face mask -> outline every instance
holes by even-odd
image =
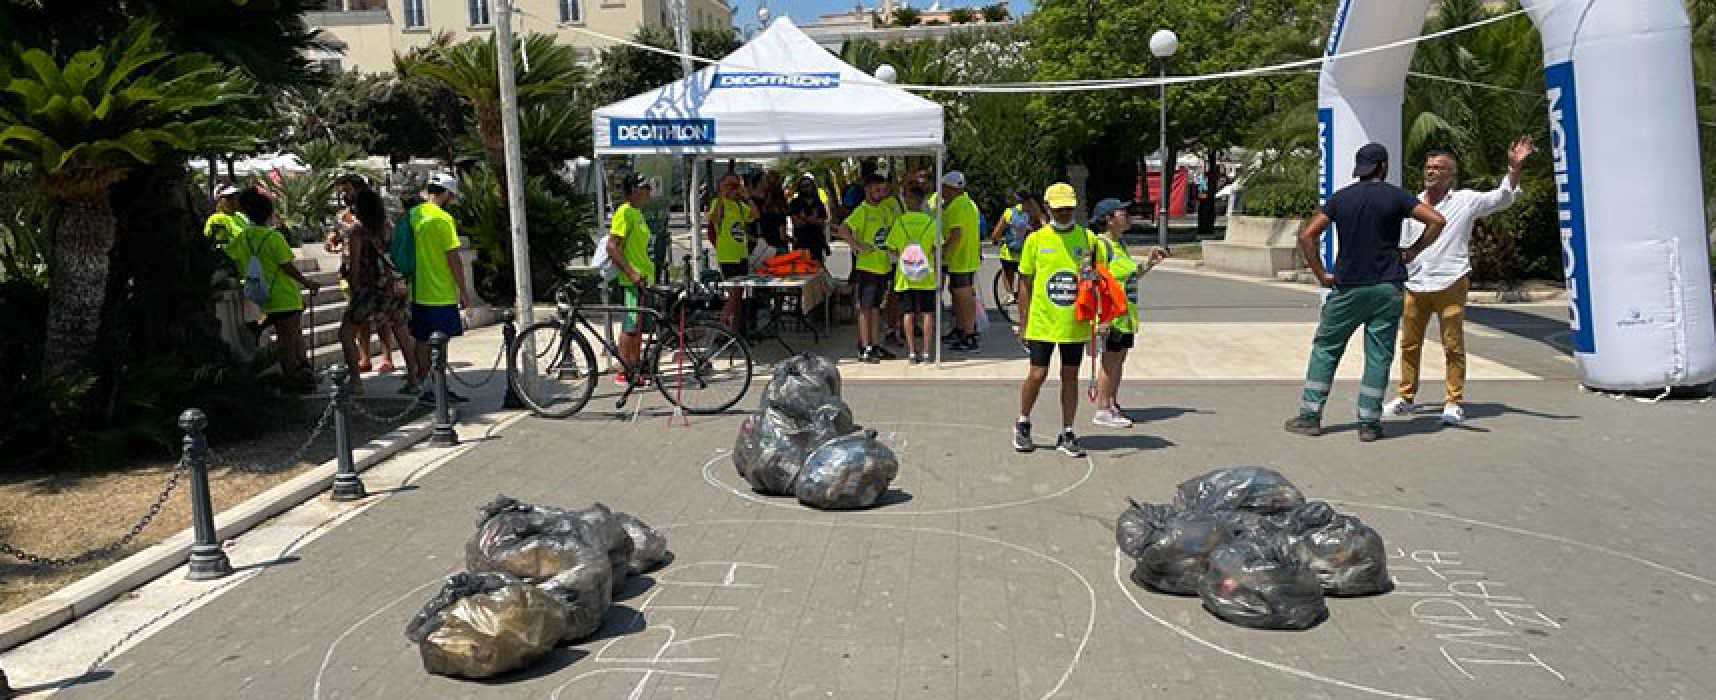
[[[1050,227],[1057,232],[1064,233],[1072,230],[1076,226],[1075,222],[1070,221],[1064,224],[1051,219],[1049,223]]]

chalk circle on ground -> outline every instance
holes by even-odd
[[[642,691],[651,679],[718,680],[718,676],[700,662],[719,661],[719,658],[663,658],[662,653],[671,647],[708,639],[743,644],[738,634],[712,634],[675,642],[671,619],[651,620],[652,612],[681,611],[699,620],[714,613],[761,614],[762,608],[748,611],[740,606],[650,605],[647,598],[626,600],[648,624],[645,628],[573,645],[590,653],[587,657],[542,679],[556,685],[537,685],[534,679],[518,682],[519,695],[559,697],[575,683],[612,674],[634,674],[639,680],[634,692]],[[882,531],[957,538],[995,547],[1042,563],[1046,569],[1063,571],[1069,580],[1062,585],[1071,590],[1081,589],[1087,599],[1082,631],[1075,641],[1053,632],[1056,626],[1039,627],[1045,643],[1069,654],[1063,669],[1045,669],[1040,688],[1026,688],[1026,679],[1018,682],[1020,696],[1047,700],[1058,696],[1078,667],[1094,633],[1096,618],[1096,591],[1085,576],[1069,564],[1046,553],[992,537],[948,529],[887,524],[790,520],[706,520],[658,526],[664,532],[689,528],[758,527],[823,528],[833,530]],[[760,590],[767,584],[736,582],[734,572],[742,566],[758,569],[788,569],[787,563],[704,562],[695,551],[676,551],[677,562],[651,574],[656,582],[650,590],[670,590],[677,586]],[[321,700],[329,669],[342,643],[366,625],[381,619],[401,628],[431,587],[440,582],[444,576],[420,584],[359,619],[328,644],[314,679],[312,700]],[[643,636],[656,627],[666,628],[667,640],[652,657],[631,658],[608,651],[617,643]],[[992,602],[1006,614],[1022,612],[1066,619],[1069,629],[1077,629],[1062,611],[1058,597],[1045,596],[1044,610],[1028,611],[1014,596],[1003,596]],[[727,569],[725,583],[676,580],[675,572],[698,569],[708,563]],[[421,675],[414,648],[409,654],[402,648],[377,650],[379,658],[408,663],[410,668],[381,670]],[[353,671],[359,670],[360,659],[346,653],[338,658]],[[912,580],[909,569],[901,571],[902,585]],[[700,657],[713,651],[705,646],[694,651]],[[964,600],[960,601],[961,614],[971,614]],[[811,566],[822,561],[823,553],[815,553]],[[1030,627],[1014,619],[1014,629]],[[874,611],[853,610],[874,616]],[[604,621],[604,631],[613,622]],[[1024,634],[1010,633],[1023,640]]]
[[[900,461],[900,474],[875,508],[839,512],[846,514],[919,516],[955,514],[1004,509],[1052,500],[1079,488],[1094,476],[1095,460],[1088,456],[1076,461],[1080,465],[1069,469],[1054,469],[1076,463],[1040,446],[1036,453],[1020,456],[998,439],[994,453],[948,455],[932,451],[933,440],[926,434],[909,429],[978,430],[1010,437],[1012,431],[987,425],[923,422],[880,422],[860,423],[863,427],[878,430],[878,438],[894,450]],[[732,467],[732,451],[723,448],[701,465],[704,482],[744,500],[771,507],[797,511],[814,511],[789,496],[772,497],[754,493]],[[987,496],[990,502],[959,506],[927,507],[920,504],[929,499],[943,497],[927,488],[937,482],[955,488],[955,498],[961,498],[972,486],[998,492]],[[1043,474],[1063,474],[1069,479],[1061,484],[1029,483]],[[1019,494],[1017,486],[1025,486],[1032,495]],[[900,503],[902,494],[909,495],[909,503]]]
[[[1716,581],[1625,552],[1547,533],[1428,510],[1330,499],[1329,503],[1357,512],[1381,532],[1390,553],[1390,568],[1400,586],[1381,596],[1329,599],[1330,620],[1308,632],[1271,632],[1242,629],[1218,620],[1201,608],[1198,599],[1152,593],[1129,579],[1133,560],[1114,550],[1113,583],[1140,614],[1188,642],[1225,656],[1293,677],[1378,697],[1421,699],[1433,697],[1428,691],[1377,687],[1261,656],[1239,649],[1237,642],[1265,643],[1271,651],[1333,643],[1353,644],[1352,653],[1382,661],[1348,638],[1355,629],[1369,628],[1376,634],[1419,632],[1417,640],[1394,640],[1373,650],[1407,651],[1418,640],[1428,662],[1445,673],[1431,685],[1457,689],[1456,682],[1472,683],[1461,695],[1477,692],[1477,684],[1498,679],[1475,674],[1495,668],[1528,669],[1508,691],[1591,692],[1611,690],[1614,683],[1633,682],[1614,671],[1596,669],[1604,661],[1581,653],[1584,647],[1602,648],[1574,634],[1574,623],[1586,634],[1612,634],[1627,621],[1645,638],[1656,636],[1660,619],[1640,619],[1634,610],[1613,611],[1614,620],[1592,619],[1589,607],[1542,597],[1545,610],[1584,613],[1585,619],[1572,622],[1542,611],[1533,595],[1552,588],[1606,587],[1568,574],[1533,576],[1533,564],[1478,547],[1494,543],[1470,532],[1477,528],[1579,548],[1648,568],[1662,575],[1716,587]],[[1456,538],[1441,539],[1424,531],[1426,522],[1461,525],[1457,552],[1412,548],[1420,546],[1447,546]],[[1687,634],[1713,621],[1681,620]],[[1371,517],[1377,513],[1405,514],[1408,518],[1390,521]],[[1558,668],[1575,670],[1586,684],[1575,684]],[[1578,640],[1563,649],[1555,645],[1565,636]],[[1375,675],[1388,676],[1379,668],[1366,668]],[[1155,611],[1145,604],[1161,600]],[[1466,611],[1483,619],[1464,619]],[[1513,563],[1515,571],[1498,568]]]

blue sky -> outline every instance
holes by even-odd
[[[773,0],[767,3],[773,16],[789,15],[798,24],[808,23],[820,15],[850,10],[854,5],[854,0]],[[735,6],[734,24],[741,28],[754,23],[758,0],[730,0]],[[993,3],[994,0],[942,0],[945,8],[965,6],[974,8]],[[1029,0],[1011,0],[1009,8],[1015,16],[1028,12],[1033,3]],[[933,0],[912,0],[911,4],[921,9],[929,7]],[[873,8],[880,6],[880,0],[864,0],[864,6]]]

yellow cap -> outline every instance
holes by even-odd
[[[1075,190],[1070,184],[1062,183],[1056,183],[1047,188],[1044,195],[1045,202],[1049,209],[1072,208],[1077,206],[1077,198]]]

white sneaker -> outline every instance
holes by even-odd
[[[1126,428],[1131,427],[1132,423],[1130,420],[1107,409],[1103,409],[1096,411],[1091,422],[1098,426],[1113,428]]]
[[[1383,408],[1383,414],[1393,416],[1411,416],[1415,414],[1416,410],[1416,406],[1412,401],[1397,397],[1386,404]]]
[[[1464,411],[1460,405],[1456,403],[1446,403],[1441,414],[1441,424],[1449,426],[1458,426],[1464,423],[1465,417]]]

